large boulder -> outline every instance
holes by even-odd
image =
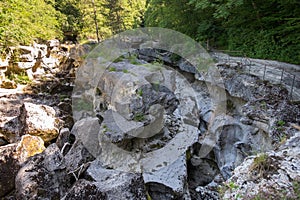
[[[87,150],[86,146],[83,145],[82,141],[78,139],[78,140],[75,141],[71,148],[65,156],[64,155],[63,161],[66,166],[67,171],[74,175],[76,180],[77,179],[81,176],[79,175],[81,175],[79,171],[84,169],[88,166],[89,162],[93,161],[96,158]]]
[[[76,182],[62,199],[65,200],[80,200],[84,199],[95,200],[106,200],[108,199],[106,193],[98,189],[94,182],[91,182],[84,179],[81,179]],[[113,199],[115,198],[110,198]]]
[[[142,200],[146,200],[146,193],[143,180],[141,174],[137,174],[128,172],[123,172],[111,169],[107,169],[103,168],[98,160],[95,160],[90,166],[87,170],[86,175],[90,179],[94,181],[93,183],[96,187],[98,191],[105,195],[107,200],[121,199]]]
[[[16,149],[16,152],[19,158],[19,162],[21,163],[25,162],[28,158],[33,156],[36,154],[43,152],[45,149],[44,142],[41,138],[37,136],[27,135],[23,135],[20,142],[19,141],[18,145]]]
[[[243,162],[244,158],[250,155],[254,152],[263,151],[272,149],[271,141],[268,135],[267,136],[264,132],[258,131],[254,134],[251,133],[255,132],[255,127],[254,127],[240,123],[238,120],[228,115],[219,115],[210,125],[209,136],[205,138],[205,140],[201,142],[204,147],[205,145],[207,149],[206,151],[213,147],[213,152],[215,156],[216,162],[218,166],[223,177],[226,179],[230,178],[233,170],[239,165]],[[201,155],[201,157],[207,155],[208,151],[206,154]]]
[[[55,115],[55,110],[51,107],[44,105],[38,105],[31,103],[24,103],[20,109],[20,114],[19,119],[23,126],[22,129],[22,133],[24,134],[28,134],[32,135],[39,136],[46,142],[48,142],[54,139],[58,136],[58,124],[59,120]]]
[[[24,135],[19,143],[10,144],[5,146],[0,147],[0,166],[1,170],[0,175],[0,197],[4,196],[15,188],[15,178],[22,164],[31,157],[42,152],[45,149],[43,140],[40,137],[28,135]]]
[[[15,177],[20,167],[17,156],[16,157],[15,152],[17,145],[18,144],[12,144],[0,147],[0,169],[1,167],[0,175],[0,197],[4,196],[13,190],[15,186]]]
[[[167,166],[163,167],[157,171],[153,170],[153,171],[143,173],[143,177],[147,187],[148,192],[152,199],[161,199],[165,200],[178,199],[189,199],[189,194],[187,189],[188,189],[186,184],[187,180],[187,170],[186,159],[185,154],[180,157],[173,163]]]
[[[68,175],[62,162],[62,155],[59,149],[56,144],[52,144],[42,153],[30,158],[19,171],[17,175],[15,180],[16,194],[16,199],[60,199],[67,192],[67,188],[70,187],[70,176]]]
[[[71,134],[75,136],[85,148],[92,156],[97,157],[100,153],[100,148],[98,139],[100,131],[100,123],[99,119],[95,117],[95,118],[88,117],[88,118],[83,119],[76,122],[73,127],[71,131]]]

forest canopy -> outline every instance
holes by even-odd
[[[146,0],[30,0],[26,1],[22,0],[0,0],[0,47],[21,44],[29,44],[36,39],[44,40],[56,38],[62,40],[74,40],[79,39],[83,40],[88,38],[97,39],[97,34],[100,39],[104,39],[109,36],[116,33],[139,26],[141,22],[145,9]],[[96,24],[98,27],[98,35],[96,32]]]
[[[267,1],[257,0],[176,0],[172,1],[168,0],[149,0],[148,7],[145,16],[146,26],[160,26],[177,30],[190,36],[198,41],[209,45],[211,48],[235,51],[240,51],[250,57],[267,59],[271,59],[300,64],[300,0],[269,0]]]
[[[300,0],[270,0],[266,1],[256,0],[27,0],[0,0],[0,48],[21,44],[29,44],[34,40],[44,40],[55,38],[62,40],[83,41],[87,39],[102,40],[112,35],[128,29],[143,26],[158,26],[173,29],[188,35],[211,49],[237,51],[250,57],[277,60],[293,63],[300,64]]]

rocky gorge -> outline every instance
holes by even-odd
[[[218,56],[213,64],[213,71],[200,71],[186,59],[174,53],[154,48],[143,48],[144,42],[136,39],[132,44],[135,48],[129,53],[123,54],[112,61],[105,59],[104,52],[96,48],[92,51],[92,45],[64,46],[53,40],[43,47],[37,45],[20,56],[21,60],[13,65],[2,65],[2,72],[26,73],[31,81],[22,91],[15,83],[8,84],[6,80],[2,80],[2,86],[11,85],[10,89],[0,89],[0,117],[0,196],[4,199],[145,199],[284,199],[300,199],[300,189],[300,126],[299,78],[300,66],[294,66],[290,72],[297,75],[294,85],[294,98],[291,98],[289,81],[284,81],[280,84],[272,82],[281,76],[268,76],[273,80],[262,79],[260,73],[247,73],[248,66],[237,59],[221,60]]]

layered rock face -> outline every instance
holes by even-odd
[[[0,131],[2,141],[0,163],[2,169],[0,179],[0,196],[6,199],[103,199],[107,200],[124,199],[158,199],[162,200],[181,199],[251,199],[268,197],[276,199],[286,197],[293,199],[299,198],[299,172],[300,166],[298,152],[299,133],[297,132],[300,115],[300,104],[296,101],[291,101],[288,90],[282,85],[273,84],[245,71],[248,67],[234,61],[229,64],[220,63],[213,66],[211,70],[200,71],[184,58],[166,51],[140,48],[128,54],[123,55],[113,62],[109,62],[94,52],[85,61],[84,65],[78,68],[72,99],[66,99],[54,103],[23,102],[15,112],[9,112],[3,108],[0,111],[9,115],[1,121]],[[73,108],[74,126],[67,112]],[[9,105],[14,103],[2,100]],[[65,70],[70,66],[64,65]]]
[[[200,73],[190,64],[182,59],[178,60],[172,60],[173,55],[159,50],[142,50],[137,52],[134,62],[132,60],[132,55],[128,55],[107,67],[95,83],[87,79],[88,75],[79,82],[90,84],[92,89],[83,84],[77,86],[85,89],[77,106],[85,104],[86,109],[75,109],[75,114],[82,129],[89,126],[85,116],[94,116],[94,122],[98,117],[100,126],[98,134],[99,145],[90,151],[99,153],[94,155],[107,167],[118,170],[142,173],[149,195],[154,199],[219,199],[218,187],[233,175],[234,169],[243,163],[245,158],[253,154],[272,150],[278,146],[280,138],[293,136],[296,130],[291,125],[299,121],[299,104],[290,101],[287,89],[279,85],[272,84],[267,81],[261,81],[259,77],[241,72],[248,66],[243,66],[237,63],[231,68],[226,64],[216,64],[224,82],[223,87],[216,89],[217,93],[223,90],[228,94],[225,102],[218,101],[224,108],[221,113],[215,106],[216,102],[211,94],[212,82],[207,74]],[[152,62],[158,59],[163,60],[163,64],[153,63],[149,70],[146,61]],[[85,146],[92,147],[89,141]],[[83,134],[80,139],[88,137]],[[294,113],[286,116],[286,112]],[[76,95],[74,101],[80,98]],[[92,137],[97,137],[94,133]],[[285,125],[281,124],[283,120]]]
[[[300,132],[297,132],[294,136],[287,140],[285,144],[277,151],[272,151],[249,157],[239,166],[235,169],[232,177],[228,180],[223,188],[225,190],[222,198],[229,199],[235,198],[240,199],[252,199],[256,197],[260,198],[277,199],[282,199],[286,198],[293,199],[298,199],[300,196],[299,190],[300,172],[299,165],[300,161],[299,154],[299,146]],[[229,187],[231,183],[232,188]]]

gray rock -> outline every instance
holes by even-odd
[[[71,131],[71,135],[72,133],[76,138],[76,139],[80,141],[86,150],[96,158],[100,153],[100,149],[99,142],[98,138],[100,133],[100,122],[98,118],[93,118],[87,117],[89,118],[86,118],[76,122],[73,127]]]
[[[212,182],[214,178],[218,173],[219,175],[219,169],[217,165],[218,164],[214,162],[213,158],[200,158],[194,155],[191,159],[189,163],[188,168],[189,187],[194,189],[199,186],[204,186]]]
[[[38,105],[30,103],[24,103],[20,109],[20,114],[19,119],[23,126],[22,134],[29,134],[37,136],[40,136],[45,142],[49,142],[50,141],[58,136],[58,118],[55,117],[55,110],[51,107],[44,105]]]
[[[20,170],[20,165],[18,161],[18,159],[15,153],[17,145],[16,143],[14,144],[10,144],[5,146],[1,146],[0,149],[0,166],[1,170],[0,173],[0,197],[3,197],[9,193],[14,189],[15,185],[15,176],[17,175],[19,168]]]
[[[257,91],[256,85],[256,81],[260,79],[258,77],[242,74],[238,74],[234,73],[233,77],[226,79],[225,77],[225,86],[230,95],[234,97],[238,97],[248,101],[251,100],[256,99],[255,95]]]
[[[173,163],[167,166],[162,166],[161,169],[157,171],[153,170],[151,172],[147,172],[143,173],[143,177],[145,182],[148,189],[149,194],[152,199],[182,199],[186,195],[187,191],[188,193],[186,184],[187,178],[187,168],[185,154]]]
[[[86,175],[88,177],[94,181],[93,184],[98,188],[96,189],[106,196],[106,199],[113,200],[123,200],[127,199],[138,200],[146,200],[146,193],[143,180],[141,175],[133,173],[127,172],[123,172],[115,170],[103,168],[98,160],[95,160],[90,166],[87,170]]]
[[[237,185],[236,189],[227,189],[223,198],[233,198],[239,196],[248,199],[263,195],[266,196],[278,199],[286,198],[297,199],[298,190],[300,189],[294,184],[299,183],[300,177],[300,170],[299,147],[298,143],[300,134],[296,134],[296,135],[287,140],[280,150],[276,152],[272,151],[254,156],[247,157],[243,163],[235,169],[233,175],[226,183],[227,185],[231,182],[235,185]]]
[[[52,144],[41,154],[39,154],[29,159],[25,164],[19,171],[16,177],[15,181],[16,191],[16,199],[60,199],[67,191],[67,189],[70,185],[70,177],[64,169],[65,168],[62,164],[62,155],[60,152],[58,147],[54,144]]]
[[[62,199],[63,200],[81,200],[85,199],[94,200],[106,200],[108,199],[106,193],[103,192],[98,189],[94,182],[91,182],[84,179],[81,179],[77,181]]]
[[[219,194],[217,192],[213,191],[210,190],[205,187],[204,187],[198,186],[200,187],[197,187],[193,193],[193,199],[210,200],[219,200],[220,198],[219,199]]]
[[[3,146],[8,144],[8,142],[6,138],[1,134],[0,135],[0,146]]]
[[[242,117],[240,120],[240,122],[247,125],[251,125],[253,122],[254,121],[246,117]]]
[[[230,178],[232,172],[237,166],[243,162],[244,158],[252,153],[252,152],[261,148],[260,145],[266,141],[259,141],[258,137],[262,138],[263,134],[259,134],[254,136],[251,135],[251,130],[253,130],[253,127],[242,124],[236,119],[226,115],[216,117],[212,124],[208,133],[206,133],[205,139],[199,142],[202,144],[201,148],[199,152],[199,158],[205,158],[213,149],[213,153],[215,156],[215,161],[223,177],[226,179]],[[254,146],[254,140],[256,143]]]
[[[180,69],[180,70],[190,73],[195,74],[197,73],[197,69],[191,64],[185,60],[183,59],[182,59],[177,63],[179,64],[177,64]]]
[[[5,121],[5,117],[4,117],[1,119],[5,122],[1,124],[0,131],[2,136],[0,136],[6,139],[9,143],[14,143],[19,141],[20,139],[22,127],[22,125],[18,117],[8,117]]]
[[[93,161],[95,159],[93,156],[87,149],[83,144],[81,140],[77,139],[68,152],[65,156],[64,155],[63,161],[66,167],[68,172],[73,175],[75,179],[78,179],[84,171],[89,164],[89,162]]]
[[[16,155],[18,156],[18,160],[20,163],[21,164],[25,162],[29,158],[44,151],[45,150],[44,141],[39,137],[26,134],[22,136],[21,140],[18,144],[17,148],[16,149]]]
[[[59,133],[59,135],[56,141],[56,146],[57,144],[58,148],[62,149],[66,143],[69,143],[70,131],[68,128],[62,128]]]
[[[23,163],[31,157],[41,152],[45,149],[43,140],[40,137],[28,135],[23,135],[20,142],[3,146],[0,147],[0,166],[1,170],[0,175],[0,197],[4,196],[10,192],[15,188],[15,178],[17,174]]]

